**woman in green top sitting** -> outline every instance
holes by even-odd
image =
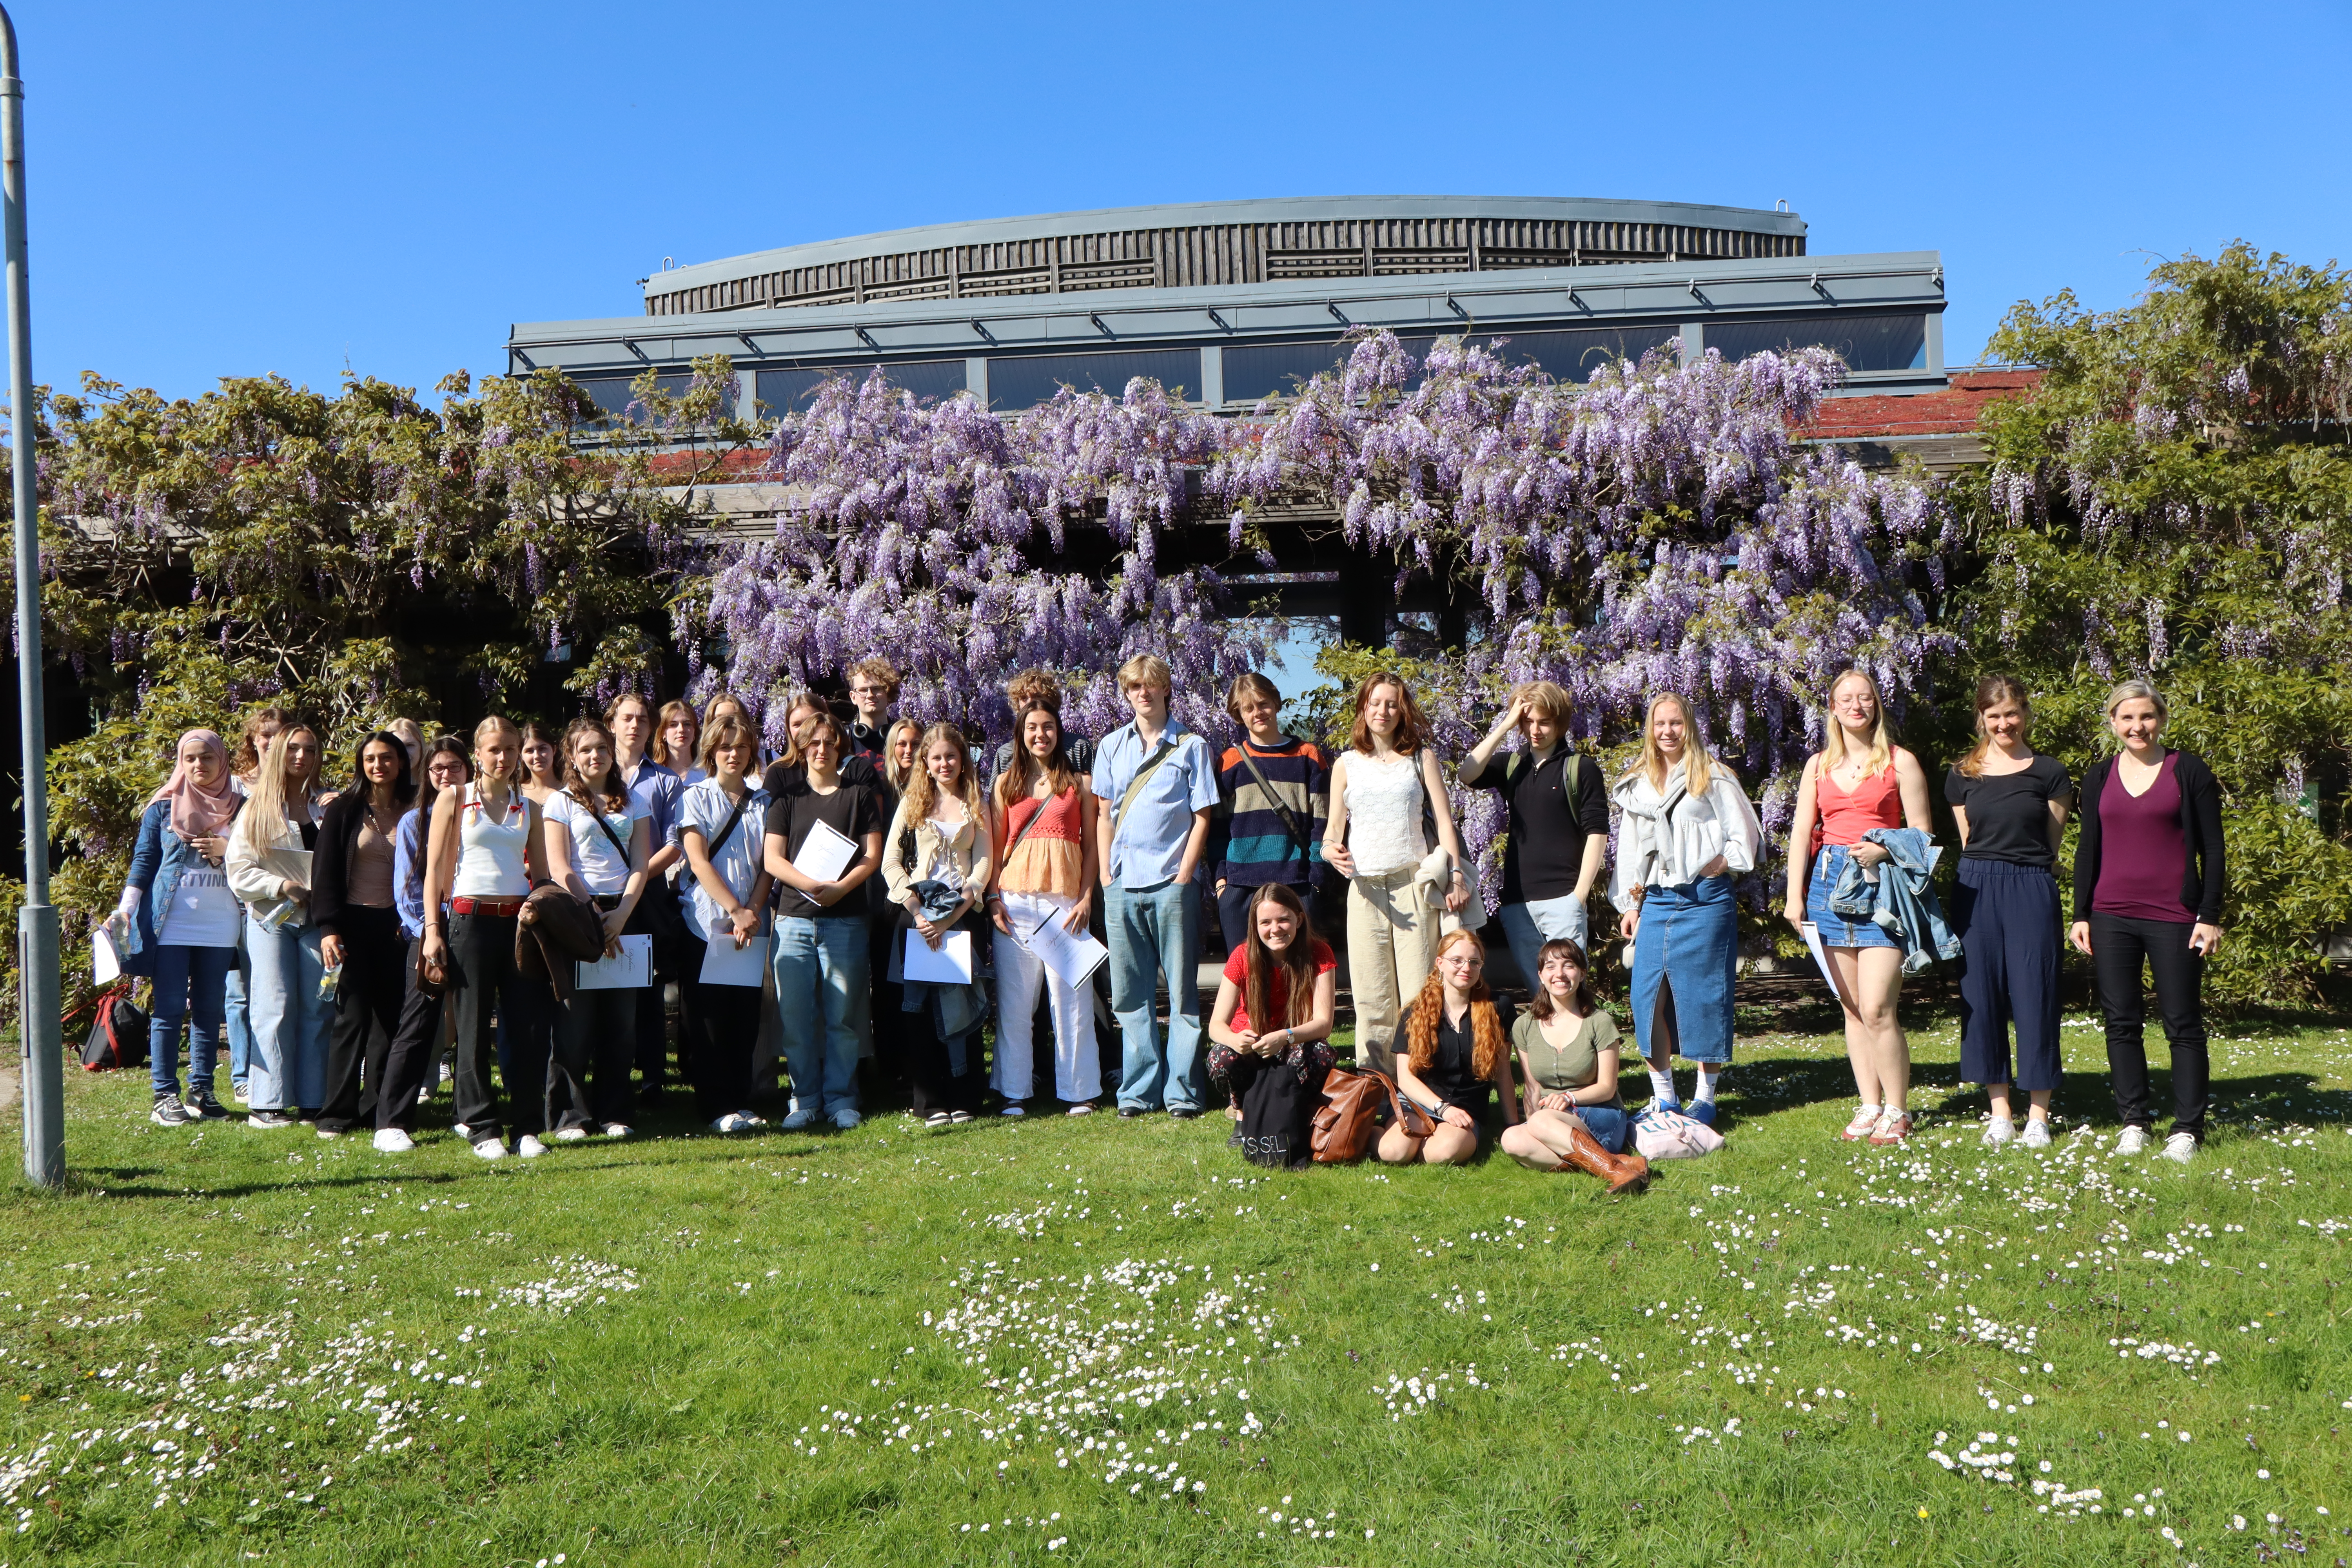
[[[1500,1147],[1523,1163],[1542,1171],[1580,1170],[1604,1178],[1613,1194],[1640,1186],[1648,1179],[1648,1164],[1639,1154],[1621,1155],[1631,1127],[1617,1089],[1620,1033],[1610,1016],[1596,1007],[1591,989],[1587,954],[1577,942],[1559,938],[1544,943],[1538,955],[1538,987],[1528,1007],[1515,1020],[1510,1033],[1528,1099],[1524,1121],[1502,1132]]]

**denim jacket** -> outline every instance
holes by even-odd
[[[157,960],[156,910],[168,909],[184,873],[202,860],[198,851],[169,828],[171,804],[164,800],[150,804],[141,819],[126,886],[142,893],[136,911],[125,927],[124,969],[131,974],[152,978]]]
[[[1877,868],[1874,876],[1849,855],[1830,899],[1832,910],[1849,920],[1868,920],[1900,939],[1906,950],[1904,973],[1918,973],[1935,957],[1948,961],[1960,957],[1961,942],[1949,930],[1932,885],[1931,873],[1942,852],[1921,829],[1906,828],[1871,828],[1863,837],[1886,850],[1890,858]]]

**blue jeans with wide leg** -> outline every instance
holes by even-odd
[[[862,910],[854,917],[782,918],[776,922],[772,964],[777,994],[782,1050],[792,1081],[794,1110],[810,1110],[828,1119],[843,1110],[857,1110],[858,1013],[869,986],[869,935]]]
[[[291,930],[270,929],[247,915],[247,947],[250,961],[249,1012],[253,1036],[247,1079],[250,1106],[255,1110],[319,1110],[325,1100],[327,1057],[334,1005],[319,994],[324,976],[320,930],[309,924]]]
[[[1203,1101],[1204,1081],[1200,1046],[1202,1036],[1197,971],[1200,944],[1200,910],[1197,890],[1190,884],[1171,881],[1133,889],[1115,881],[1106,891],[1106,910],[1114,1013],[1122,1031],[1122,1071],[1118,1098],[1121,1109],[1199,1110]],[[1164,973],[1171,999],[1164,1055],[1157,1036],[1154,1003],[1157,983]]]

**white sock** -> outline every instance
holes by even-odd
[[[1681,1104],[1671,1070],[1653,1067],[1650,1071],[1654,1099],[1660,1103]]]
[[[1720,1069],[1711,1071],[1702,1067],[1697,1076],[1693,1103],[1703,1104],[1713,1104],[1716,1099],[1717,1080],[1721,1075]]]
[[[1864,1101],[1858,1106],[1854,1120],[1859,1121],[1867,1119],[1875,1121],[1884,1108],[1872,1102]]]

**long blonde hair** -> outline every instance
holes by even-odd
[[[916,765],[902,793],[909,826],[927,819],[937,803],[938,787],[928,769],[928,754],[936,744],[947,744],[955,749],[960,760],[958,795],[969,814],[977,821],[981,811],[981,798],[965,737],[954,725],[938,722],[919,733],[916,747]]]
[[[315,749],[319,742],[315,731],[300,722],[289,722],[264,742],[259,753],[259,765],[250,787],[248,803],[239,817],[236,829],[248,847],[259,853],[279,846],[289,820],[286,753],[293,735],[309,735]]]
[[[1714,763],[1696,726],[1690,703],[1678,693],[1668,691],[1654,694],[1645,708],[1642,731],[1642,751],[1640,758],[1620,781],[1628,782],[1638,776],[1646,777],[1654,788],[1663,790],[1670,768],[1654,739],[1654,721],[1658,706],[1670,700],[1681,710],[1685,721],[1684,763],[1688,794],[1694,796],[1705,795],[1712,785]]]
[[[1980,679],[1974,691],[1973,710],[1976,716],[1977,741],[1969,752],[1956,765],[1956,771],[1967,778],[1980,777],[1993,742],[1983,722],[1983,714],[1989,709],[2005,700],[2016,703],[2027,724],[2021,731],[2021,739],[2029,734],[2032,710],[2029,695],[2023,684],[2012,676],[1993,673]]]
[[[1850,680],[1860,680],[1869,688],[1875,718],[1863,776],[1873,778],[1892,763],[1895,743],[1884,700],[1874,678],[1860,668],[1850,668],[1834,678],[1828,689],[1829,700],[1825,710],[1826,730],[1822,757],[1822,772],[1826,773],[1842,764],[1847,754],[1847,735],[1836,711],[1835,700],[1838,689]]]

